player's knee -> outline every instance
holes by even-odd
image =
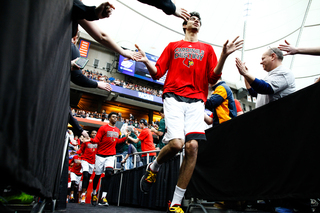
[[[185,142],[181,139],[172,139],[174,140],[170,141],[170,145],[171,149],[177,152],[181,151],[183,147],[184,143]]]
[[[198,142],[196,140],[192,140],[188,142],[185,144],[185,151],[189,154],[197,154],[198,150]]]
[[[105,177],[111,177],[112,174],[113,176],[113,168],[105,168]]]

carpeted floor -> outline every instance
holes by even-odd
[[[162,211],[146,209],[131,207],[127,207],[110,205],[109,207],[101,206],[95,206],[95,207],[90,204],[82,204],[72,203],[68,203],[67,206],[66,212],[69,213],[80,213],[84,212],[89,213],[102,213],[106,212],[119,213],[138,213],[142,212],[155,213],[162,213],[166,211]]]
[[[131,207],[127,207],[110,205],[109,207],[101,206],[97,206],[95,207],[89,204],[84,204],[84,205],[73,203],[69,203],[67,206],[67,210],[62,212],[73,213],[80,213],[84,212],[89,213],[102,213],[106,212],[119,213],[147,213],[145,212],[152,213],[163,213],[167,211],[160,211],[156,210],[146,209]],[[261,213],[269,213],[267,212],[254,210],[248,211],[249,210],[245,211],[223,210],[209,208],[206,208],[207,212],[220,213],[246,213],[250,212]],[[203,213],[203,211],[199,208],[194,208],[189,212],[194,213]]]

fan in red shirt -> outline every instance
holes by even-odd
[[[97,151],[98,144],[92,144],[92,143],[88,141],[89,142],[83,142],[80,149],[75,153],[80,154],[81,154],[82,161],[81,163],[83,175],[82,188],[81,203],[85,204],[86,196],[86,191],[88,187],[89,183],[89,180],[93,172],[94,167],[95,163],[95,159]],[[90,138],[94,138],[97,133],[94,129],[91,133]]]
[[[140,140],[141,142],[141,149],[143,152],[146,151],[150,151],[155,150],[155,145],[154,147],[153,139],[151,131],[148,127],[148,123],[146,119],[141,119],[139,123],[142,130],[140,134],[139,136],[138,134],[138,138],[135,139],[130,136],[128,136],[129,139],[135,143],[138,143]],[[148,154],[142,154],[142,161],[145,166],[148,162],[152,162],[153,159],[156,154],[154,151],[153,153],[149,153],[149,161],[147,155]],[[136,132],[135,134],[137,134]]]
[[[102,180],[101,188],[102,194],[100,202],[99,200],[99,205],[109,206],[106,197],[110,182],[111,175],[113,174],[113,170],[115,159],[114,155],[117,153],[115,148],[117,144],[125,142],[128,136],[119,139],[120,131],[115,125],[118,117],[118,113],[112,112],[108,115],[109,124],[100,127],[94,139],[90,139],[92,144],[98,144],[98,147],[96,155],[95,168],[95,176],[93,182],[93,192],[91,201],[94,206],[97,202],[96,189],[101,175],[104,171],[105,176]]]
[[[244,114],[243,113],[243,112],[240,101],[236,99],[234,99],[237,110],[237,116]]]
[[[73,202],[74,202],[74,192],[75,188],[77,188],[80,182],[82,174],[81,169],[81,159],[78,155],[74,155],[74,157],[73,158],[69,160],[69,164],[71,168],[70,171],[71,186],[70,201]]]
[[[182,163],[178,180],[169,212],[184,212],[180,207],[182,199],[192,175],[196,163],[198,148],[198,140],[206,140],[204,131],[203,118],[204,106],[208,93],[208,83],[214,84],[220,78],[224,63],[228,56],[235,51],[241,48],[243,41],[237,41],[238,37],[231,42],[227,41],[223,46],[219,61],[218,62],[214,51],[211,45],[199,42],[198,35],[201,25],[201,19],[199,13],[191,12],[189,20],[183,22],[182,26],[185,33],[184,39],[179,41],[170,43],[163,52],[155,65],[150,62],[145,53],[136,45],[137,51],[134,56],[135,61],[144,63],[153,79],[156,80],[167,74],[164,86],[163,96],[165,120],[167,128],[167,132],[163,140],[169,142],[160,152],[158,156],[152,163],[147,166],[146,172],[140,182],[140,189],[147,194],[155,180],[161,164],[173,157],[185,146],[185,157]]]

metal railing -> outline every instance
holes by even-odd
[[[159,150],[150,150],[152,151],[138,152],[129,154],[129,156],[133,156],[133,168],[136,168],[137,166],[137,155],[147,154],[147,164],[149,163],[149,159],[150,153],[158,153],[161,151]],[[116,155],[115,154],[114,170],[121,170],[121,165],[119,169],[118,165],[118,158],[121,158],[121,162],[124,158],[125,157],[122,154]]]
[[[150,163],[149,160],[149,154],[152,153],[158,153],[162,150],[151,150],[153,151],[138,152],[129,154],[129,156],[133,156],[133,168],[136,168],[137,166],[137,155],[147,154],[147,164]],[[114,170],[116,171],[120,171],[122,166],[118,166],[118,158],[122,158],[121,159],[120,163],[124,158],[125,157],[121,154],[117,155],[115,155]],[[184,154],[184,148],[183,151],[177,153],[177,155],[180,155],[180,168],[182,163]]]

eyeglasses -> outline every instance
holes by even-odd
[[[280,51],[276,51],[279,49],[276,50],[273,48],[269,46],[268,48],[276,55],[278,59],[282,60],[283,59],[283,55],[281,51],[279,52]],[[272,54],[271,52],[270,56]]]
[[[271,47],[269,45],[268,47],[271,51],[277,55],[276,51]]]

